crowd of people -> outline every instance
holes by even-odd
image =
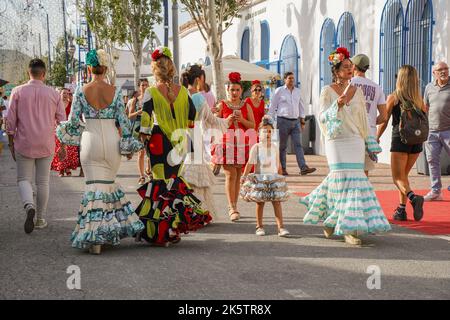
[[[228,74],[227,99],[217,102],[209,89],[204,69],[198,65],[189,66],[181,77],[182,85],[175,84],[176,71],[169,48],[159,47],[152,54],[152,70],[157,83],[151,85],[147,79],[140,79],[138,91],[126,102],[121,91],[108,83],[105,76],[109,64],[108,57],[103,50],[90,50],[85,61],[93,80],[75,90],[61,89],[59,93],[45,84],[46,67],[43,61],[34,58],[29,65],[30,82],[13,90],[5,119],[11,154],[17,164],[17,180],[26,215],[24,228],[26,233],[48,226],[45,217],[49,195],[50,170],[57,171],[60,177],[71,176],[71,172],[81,166],[86,182],[76,225],[71,237],[73,248],[88,248],[92,254],[100,254],[103,244],[119,245],[122,238],[134,237],[137,242],[145,241],[157,246],[166,246],[180,242],[182,234],[203,228],[224,214],[215,204],[212,189],[216,182],[217,168],[223,168],[229,219],[234,223],[240,220],[239,199],[255,203],[256,236],[264,236],[263,212],[266,202],[272,202],[280,238],[290,235],[283,222],[282,203],[289,199],[286,158],[288,140],[292,140],[300,175],[312,174],[317,170],[307,165],[301,142],[301,134],[305,127],[305,108],[292,71],[284,74],[284,85],[276,90],[267,109],[263,98],[264,86],[258,79],[252,82],[250,96],[244,100],[241,76],[238,72]],[[366,55],[358,55],[352,58],[346,48],[338,48],[329,55],[333,84],[323,87],[320,98],[319,124],[325,143],[325,150],[330,172],[318,187],[299,202],[307,207],[304,224],[323,224],[325,237],[342,236],[350,245],[361,245],[361,235],[390,231],[391,227],[368,178],[382,150],[379,142],[392,116],[391,168],[393,180],[399,191],[399,207],[395,210],[393,218],[402,221],[407,219],[407,200],[412,204],[414,220],[420,221],[424,216],[423,202],[442,200],[439,157],[443,147],[450,156],[450,94],[449,69],[446,63],[438,63],[433,70],[436,81],[428,85],[423,99],[420,94],[418,74],[414,67],[405,65],[398,72],[396,90],[386,98],[381,87],[365,77],[371,62]],[[142,199],[136,208],[126,198],[125,193],[116,180],[122,155],[130,159],[136,154],[139,175],[137,192]],[[432,190],[424,197],[415,193],[408,180],[408,176],[425,144],[431,173]],[[31,183],[35,180],[37,187],[37,200],[35,204]]]

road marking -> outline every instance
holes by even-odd
[[[291,289],[289,290],[285,290],[285,292],[291,295],[296,298],[302,299],[309,298],[313,298],[302,290],[300,289]]]
[[[438,238],[445,240],[450,242],[450,236],[438,236]]]

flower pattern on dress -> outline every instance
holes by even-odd
[[[117,88],[113,102],[108,107],[98,110],[89,105],[83,92],[80,86],[77,86],[75,93],[71,111],[68,121],[62,123],[58,126],[56,131],[58,139],[65,144],[79,146],[82,133],[85,127],[82,117],[83,115],[85,119],[115,119],[117,125],[121,128],[122,138],[120,143],[121,153],[123,155],[127,155],[141,150],[144,146],[139,141],[132,137],[131,124],[125,112],[125,106],[120,92],[120,88]]]
[[[337,102],[334,102],[332,106],[322,113],[323,117],[322,121],[326,126],[327,131],[326,134],[329,139],[333,139],[337,137],[342,131],[342,126],[343,122],[338,117],[339,108],[338,107]]]

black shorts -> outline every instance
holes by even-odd
[[[393,136],[392,139],[390,152],[395,152],[411,154],[417,154],[422,152],[423,150],[423,144],[410,145],[404,144],[399,136]]]

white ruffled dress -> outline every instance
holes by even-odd
[[[304,218],[304,224],[316,224],[323,221],[324,225],[331,228],[335,228],[335,235],[378,233],[392,230],[385,216],[372,186],[365,174],[364,167],[366,152],[377,153],[382,152],[374,137],[369,135],[367,114],[365,108],[365,101],[361,88],[357,90],[349,105],[340,110],[337,105],[338,94],[328,85],[323,90],[321,96],[321,103],[320,126],[325,139],[325,146],[330,172],[323,182],[309,195],[300,199],[300,203],[308,207],[308,211]]]
[[[221,137],[229,127],[226,119],[216,117],[212,112],[204,97],[201,93],[197,93],[190,96],[198,113],[194,130],[199,130],[193,133],[194,152],[185,161],[182,171],[182,175],[184,179],[194,191],[193,193],[199,198],[204,205],[204,208],[208,210],[214,218],[218,218],[211,188],[213,185],[218,184],[207,159],[210,158],[210,144],[206,143],[214,136]]]
[[[104,109],[98,111],[89,105],[80,86],[75,92],[71,113],[68,121],[60,124],[56,131],[58,139],[66,145],[80,145],[80,160],[85,174],[86,184],[79,211],[77,224],[71,236],[72,246],[80,249],[95,245],[111,244],[118,245],[121,238],[130,237],[144,229],[144,225],[136,214],[131,204],[125,197],[125,193],[115,180],[121,161],[121,155],[127,155],[138,151],[143,148],[142,144],[132,137],[130,123],[124,112],[125,107],[123,103],[119,87],[111,105]],[[118,133],[121,128],[121,135]]]

